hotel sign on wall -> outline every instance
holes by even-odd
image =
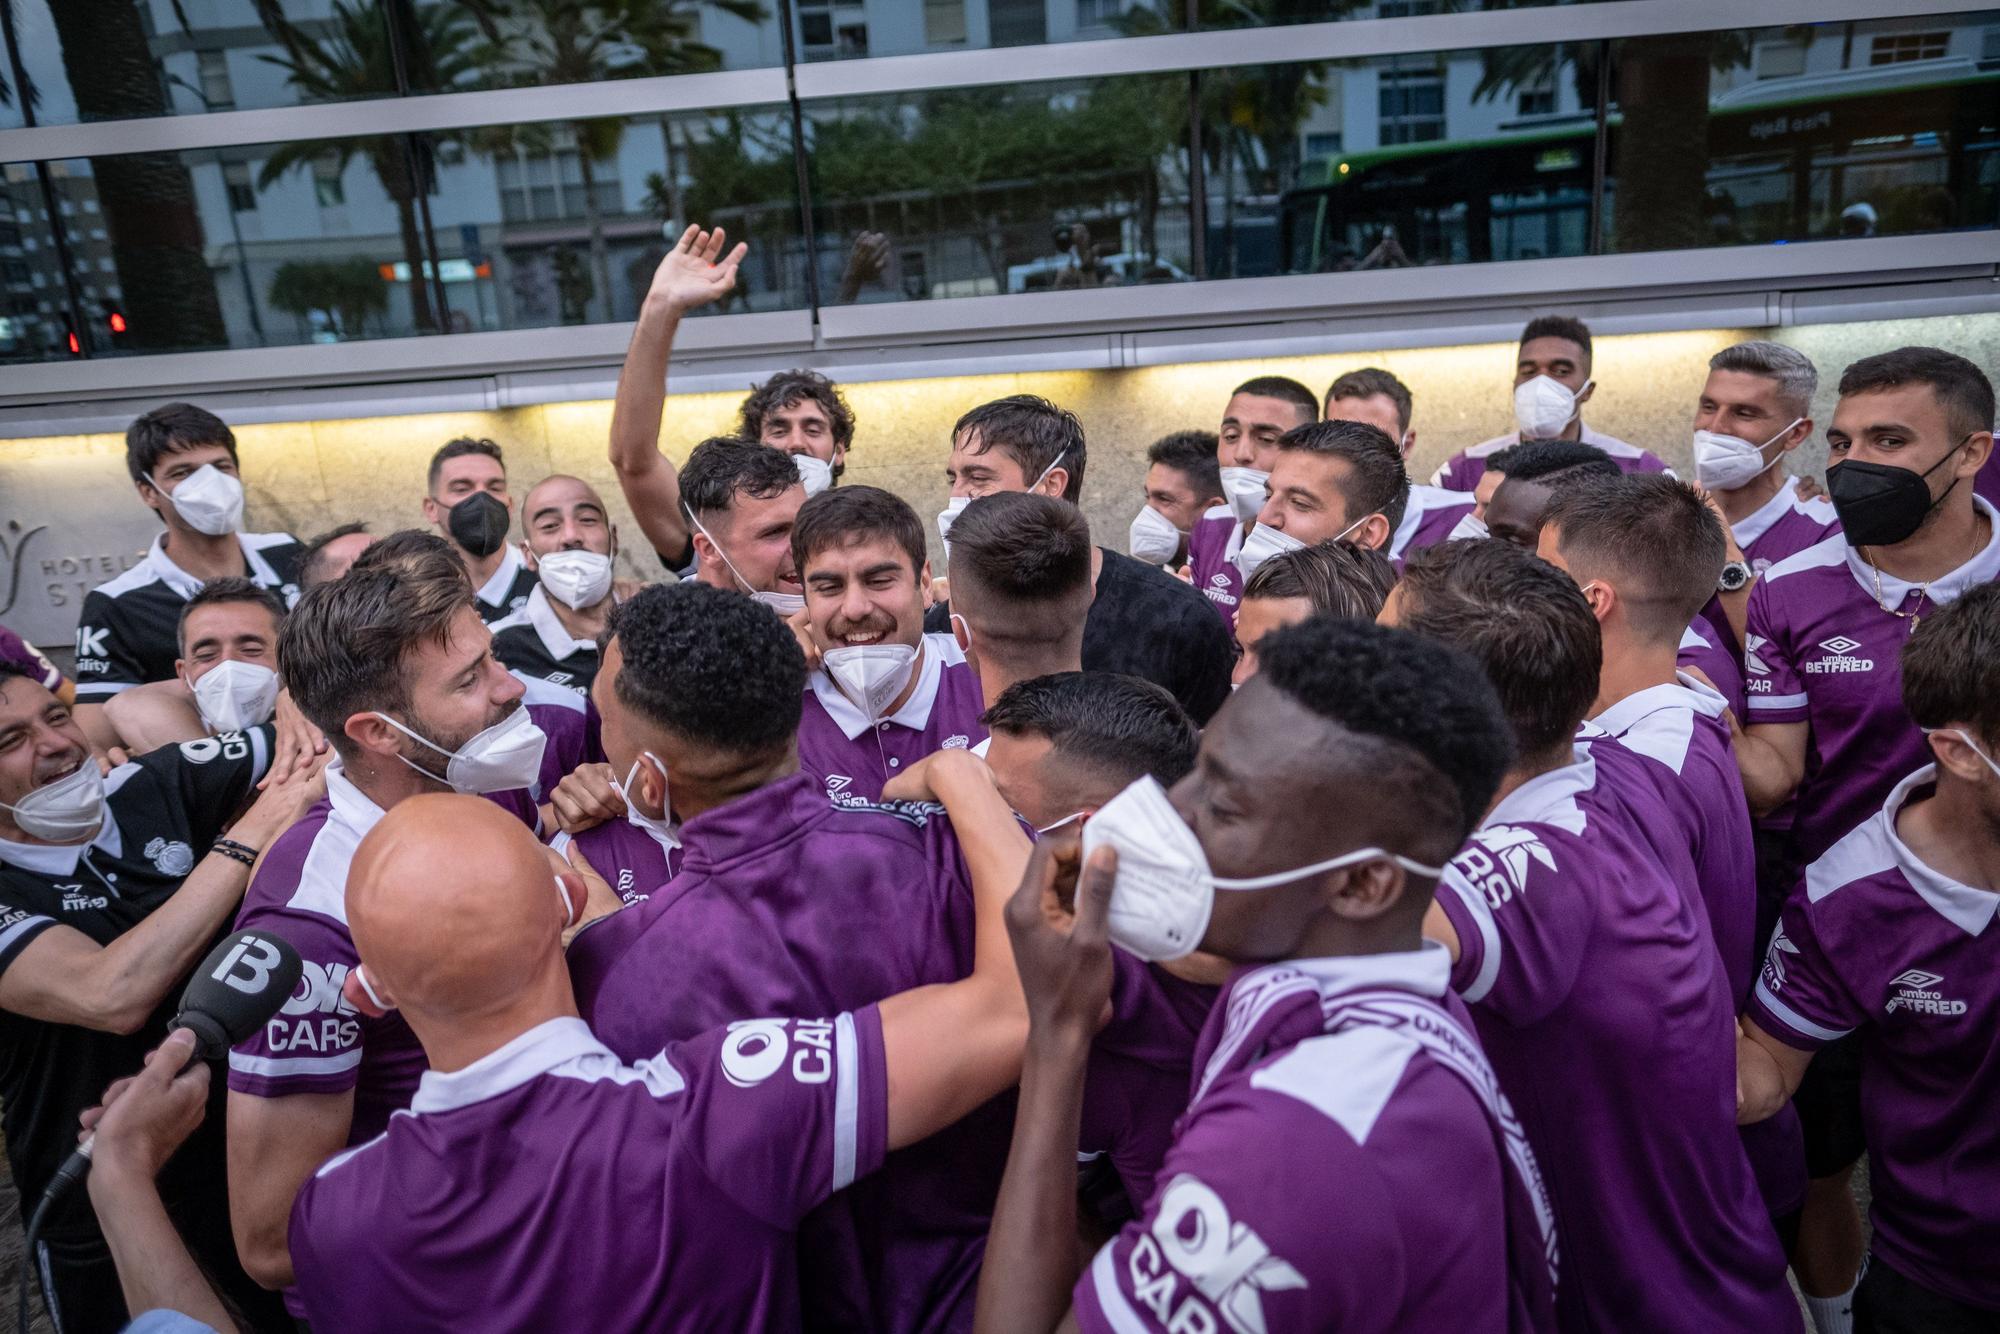
[[[155,516],[137,501],[120,465],[100,456],[8,459],[0,450],[0,621],[31,643],[50,649],[72,646],[83,597],[92,588],[137,563],[162,527]]]

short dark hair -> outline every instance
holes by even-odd
[[[449,542],[436,532],[412,528],[397,530],[370,544],[350,566],[350,572],[361,569],[400,568],[415,572],[443,574],[452,569],[470,586],[470,574]]]
[[[1920,620],[1901,653],[1902,697],[1911,717],[1921,728],[1932,729],[1958,724],[1970,724],[1990,756],[2000,739],[2000,583],[1987,582],[1972,586],[1940,610]]]
[[[366,534],[368,530],[364,522],[351,522],[337,526],[314,537],[309,541],[301,558],[299,568],[299,583],[302,590],[325,580],[327,561],[325,551],[331,544],[346,537]]]
[[[1800,417],[1809,416],[1811,401],[1818,386],[1818,371],[1811,359],[1797,349],[1768,340],[1750,340],[1725,347],[1710,357],[1709,370],[1747,374],[1771,380],[1777,385],[1780,403]]]
[[[1160,437],[1147,450],[1148,463],[1174,469],[1185,476],[1197,497],[1221,497],[1223,493],[1218,456],[1219,439],[1215,432],[1186,429]]]
[[[1267,398],[1291,403],[1302,411],[1307,423],[1320,420],[1320,401],[1307,386],[1292,378],[1274,375],[1254,377],[1238,385],[1231,393],[1231,398],[1241,395]]]
[[[1501,541],[1453,541],[1412,552],[1405,561],[1399,596],[1401,626],[1460,648],[1482,664],[1505,709],[1520,758],[1540,758],[1569,743],[1592,706],[1598,689],[1602,653],[1599,626],[1575,581],[1523,549]]]
[[[279,636],[280,677],[299,710],[344,754],[352,752],[343,728],[350,717],[364,711],[400,711],[408,708],[409,692],[404,673],[405,658],[426,644],[443,644],[460,612],[473,606],[473,589],[456,557],[450,574],[434,563],[424,565],[357,562],[347,575],[306,590],[286,620]]]
[[[1482,818],[1511,761],[1512,751],[1500,697],[1465,654],[1445,645],[1371,623],[1316,617],[1272,632],[1258,643],[1259,678],[1308,710],[1374,742],[1379,755],[1370,764],[1375,778],[1411,803],[1412,825],[1433,841],[1424,856],[1447,860]],[[1452,793],[1449,811],[1436,802],[1441,793]]]
[[[762,756],[791,746],[800,722],[807,670],[797,639],[773,610],[736,592],[690,581],[648,587],[613,609],[605,637],[617,640],[623,664],[613,684],[617,699],[650,724],[683,739],[729,755]]]
[[[1079,508],[1049,496],[1024,493],[997,493],[973,500],[952,524],[948,567],[955,595],[966,594],[966,605],[990,601],[994,615],[981,631],[990,639],[1018,638],[1041,643],[1079,629],[1092,599],[1092,548],[1088,524]]]
[[[1586,363],[1591,361],[1593,355],[1591,331],[1581,319],[1563,315],[1546,315],[1533,318],[1525,325],[1519,340],[1520,346],[1539,338],[1557,338],[1572,342],[1580,348]]]
[[[131,423],[126,432],[126,458],[129,474],[135,482],[151,482],[151,474],[165,455],[201,446],[220,444],[227,449],[232,460],[237,460],[237,444],[232,431],[218,416],[186,402],[172,402],[144,413]]]
[[[739,431],[742,438],[760,442],[764,418],[768,413],[789,409],[806,400],[819,404],[829,420],[833,441],[838,446],[851,446],[855,422],[852,411],[837,386],[821,373],[803,368],[781,371],[753,387],[741,405]]]
[[[1022,394],[993,400],[964,413],[953,426],[953,440],[970,431],[978,437],[980,454],[997,447],[1018,465],[1030,486],[1042,474],[1060,463],[1066,469],[1068,480],[1061,499],[1075,503],[1080,500],[1087,453],[1084,431],[1076,415],[1044,398]]]
[[[920,577],[927,556],[926,535],[921,521],[908,503],[888,491],[870,486],[846,486],[827,490],[806,500],[800,509],[791,534],[792,555],[802,579],[810,558],[825,548],[850,545],[875,537],[887,538],[908,555],[913,575]]]
[[[1993,429],[1995,420],[1995,395],[1991,382],[1978,366],[1965,358],[1935,347],[1909,346],[1857,360],[1843,371],[1837,390],[1841,397],[1890,389],[1909,384],[1927,385],[1944,410],[1949,429],[1956,438]]]
[[[183,605],[177,623],[176,639],[178,652],[184,657],[186,652],[186,626],[191,614],[202,607],[233,603],[244,603],[260,606],[273,617],[274,630],[281,631],[287,615],[285,605],[276,594],[245,577],[227,576],[207,581]]]
[[[1395,568],[1381,551],[1361,547],[1349,540],[1324,542],[1272,556],[1254,571],[1241,592],[1242,600],[1303,598],[1311,603],[1314,613],[1328,615],[1337,619],[1374,621],[1396,580]]]
[[[1727,544],[1721,523],[1691,486],[1661,474],[1620,475],[1567,486],[1554,495],[1543,515],[1543,526],[1557,528],[1558,550],[1579,585],[1603,575],[1611,578],[1636,633],[1656,645],[1677,645],[1686,628],[1714,595],[1727,557]]]
[[[1198,728],[1169,691],[1143,679],[1114,673],[1077,671],[1051,674],[1015,683],[1004,691],[980,720],[991,732],[1046,737],[1060,763],[1088,768],[1101,779],[1120,788],[1146,774],[1170,787],[1192,770],[1198,745]]]
[[[1601,463],[1610,464],[1613,472],[1619,471],[1604,449],[1577,441],[1557,439],[1528,439],[1498,450],[1487,457],[1486,467],[1508,478],[1530,481],[1570,468]]]
[[[800,483],[800,474],[791,454],[753,440],[726,436],[706,438],[694,448],[680,474],[680,488],[684,505],[696,514],[728,511],[739,493],[767,500]]]
[[[1332,403],[1341,399],[1381,396],[1389,398],[1395,406],[1400,430],[1408,432],[1413,414],[1413,398],[1407,386],[1395,375],[1384,369],[1373,367],[1366,367],[1344,373],[1333,381],[1326,393],[1325,402],[1329,410]]]
[[[501,447],[491,439],[468,437],[458,437],[441,446],[433,455],[429,465],[427,477],[427,490],[435,492],[443,465],[451,459],[471,455],[479,455],[491,458],[505,470],[504,456]]]
[[[1279,438],[1276,446],[1281,452],[1301,451],[1343,459],[1349,464],[1348,477],[1341,490],[1350,520],[1380,512],[1393,532],[1400,524],[1407,506],[1410,483],[1399,444],[1375,426],[1361,422],[1338,420],[1311,423],[1293,429]]]

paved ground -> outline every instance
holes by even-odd
[[[0,1303],[0,1325],[10,1329],[15,1325],[18,1299],[17,1285],[23,1277],[22,1262],[23,1238],[13,1182],[4,1154],[0,1154]],[[39,1290],[30,1282],[31,1331],[35,1334],[53,1334],[53,1329],[43,1310]]]

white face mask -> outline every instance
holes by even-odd
[[[1704,486],[1716,490],[1733,490],[1744,486],[1781,462],[1782,451],[1766,462],[1761,452],[1790,432],[1802,419],[1796,420],[1761,445],[1738,437],[1702,430],[1693,432],[1693,456],[1697,480]]]
[[[1172,561],[1180,552],[1183,534],[1170,520],[1150,505],[1142,507],[1130,526],[1127,552],[1134,558],[1155,565],[1164,565]]]
[[[32,837],[58,843],[70,843],[99,832],[106,818],[106,800],[102,774],[94,757],[86,755],[81,765],[71,773],[30,791],[11,807],[0,802],[0,808],[9,811],[20,830]]]
[[[832,464],[809,454],[797,454],[792,456],[808,499],[829,489],[833,482]]]
[[[194,695],[200,715],[211,732],[218,734],[238,731],[263,724],[272,717],[280,687],[278,675],[265,666],[234,660],[224,660],[188,683]]]
[[[1274,888],[1337,869],[1384,857],[1414,875],[1438,877],[1442,871],[1370,846],[1295,870],[1248,878],[1214,877],[1198,839],[1174,809],[1164,789],[1150,776],[1143,776],[1099,810],[1084,826],[1082,852],[1086,863],[1097,847],[1110,845],[1119,856],[1108,921],[1110,938],[1138,958],[1156,962],[1183,957],[1200,946],[1210,918],[1216,890],[1244,891]]]
[[[1486,521],[1469,512],[1461,518],[1448,535],[1447,540],[1476,540],[1488,538],[1490,534]]]
[[[958,517],[976,497],[966,496],[954,496],[949,499],[946,507],[937,515],[937,524],[941,540],[949,553],[949,532]],[[1049,464],[1024,491],[1033,494],[1041,484],[1061,463],[1067,452],[1066,448]]]
[[[208,463],[180,481],[168,495],[169,501],[186,523],[205,535],[219,536],[237,531],[241,525],[244,503],[244,489],[237,478]]]
[[[1539,375],[1517,386],[1514,391],[1514,408],[1521,439],[1539,439],[1557,437],[1578,415],[1578,395],[1547,375]],[[1586,381],[1586,390],[1593,382]]]
[[[671,849],[681,847],[676,826],[672,822],[671,804],[667,795],[667,771],[664,762],[651,752],[644,752],[634,762],[623,783],[614,783],[613,787],[625,804],[627,822],[645,832],[664,848]],[[662,808],[664,817],[652,817],[637,808],[633,796],[640,767],[649,761],[656,766],[661,776],[663,793]]]
[[[613,562],[611,556],[585,550],[565,550],[537,556],[537,575],[547,594],[573,610],[596,606],[610,593],[613,581]]]
[[[917,664],[917,647],[898,643],[867,644],[827,649],[822,655],[822,665],[843,694],[862,709],[872,721],[880,721],[908,684]]]
[[[1268,560],[1283,553],[1304,548],[1307,544],[1268,524],[1259,524],[1244,540],[1233,561],[1246,581]]]
[[[448,751],[380,711],[374,715],[435,753],[449,756],[443,781],[458,793],[474,795],[531,788],[537,780],[548,737],[533,721],[523,703],[505,717],[467,740],[457,751]],[[437,776],[399,754],[403,763],[429,777]]]
[[[1221,467],[1221,478],[1226,498],[1237,519],[1242,522],[1254,521],[1267,499],[1268,472],[1241,466]]]
[[[755,590],[736,568],[725,551],[695,516],[691,508],[683,508],[698,532],[707,539],[746,594],[756,601],[771,607],[783,618],[788,618],[804,608],[803,594],[784,593],[773,590]]]

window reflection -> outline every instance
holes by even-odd
[[[1190,278],[1185,78],[1152,76],[853,99],[810,106],[809,149],[823,289],[832,302],[913,300],[1178,281]]]

